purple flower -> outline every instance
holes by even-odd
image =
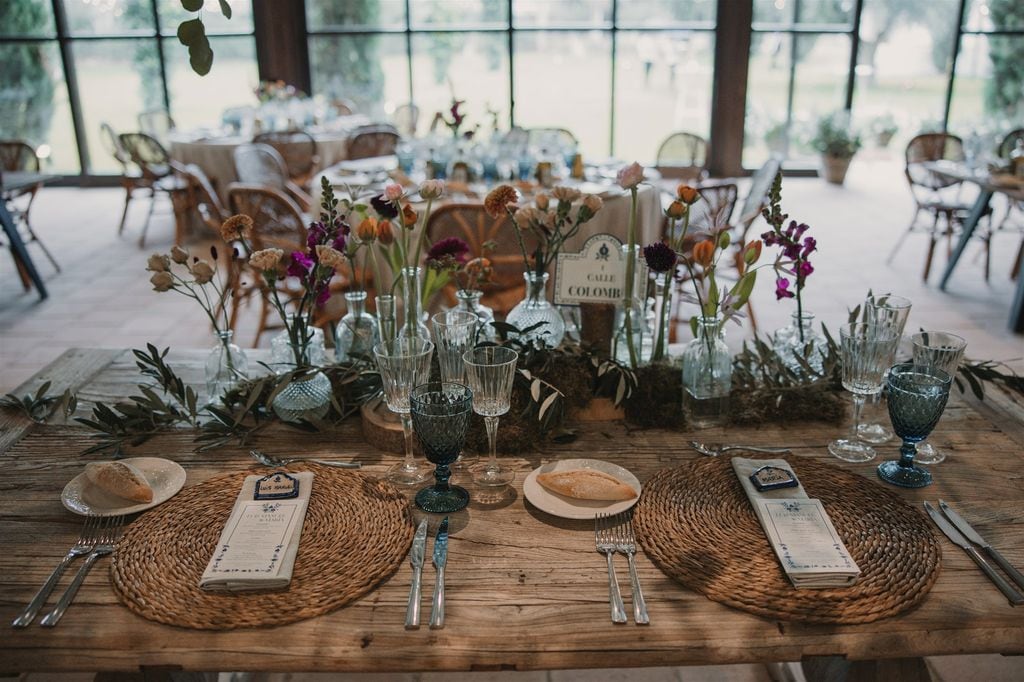
[[[676,252],[663,242],[655,242],[643,248],[644,257],[648,266],[651,271],[661,273],[670,272],[675,268],[677,261],[677,256]]]
[[[812,237],[808,237],[804,239],[803,248],[800,254],[800,258],[806,260],[810,253],[816,250],[816,240]]]
[[[428,250],[426,258],[428,264],[443,264],[447,265],[462,264],[466,262],[470,248],[466,242],[456,237],[448,237],[438,241]]]
[[[795,295],[789,288],[790,283],[788,279],[784,278],[778,278],[776,282],[776,296],[778,301],[784,298],[793,298]]]
[[[300,278],[304,278],[313,266],[314,262],[312,258],[301,252],[297,251],[293,251],[291,255],[291,261],[287,269],[288,276]]]
[[[329,286],[324,285],[320,290],[317,295],[316,299],[316,303],[317,307],[323,307],[327,301],[330,297],[331,293]]]
[[[314,222],[310,224],[307,235],[307,246],[310,250],[314,249],[317,244],[322,244],[327,232],[326,228],[322,222]]]
[[[385,196],[382,194],[373,197],[370,201],[372,207],[381,218],[390,219],[395,219],[398,215],[398,210],[393,203],[387,200]]]
[[[799,264],[797,269],[798,277],[801,281],[811,274],[813,273],[814,269],[812,265],[809,261],[804,261]]]

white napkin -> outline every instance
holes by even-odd
[[[290,474],[299,481],[299,494],[297,498],[273,500],[254,500],[256,482],[264,476],[253,475],[246,478],[232,512],[200,581],[201,589],[233,592],[285,588],[290,583],[314,476],[310,471]]]
[[[796,588],[830,588],[847,586],[856,583],[861,571],[849,554],[820,501],[808,497],[789,463],[782,459],[763,460],[735,457],[730,461],[789,580]],[[764,491],[758,491],[749,477],[758,469],[767,465],[787,470],[797,478],[798,486]]]

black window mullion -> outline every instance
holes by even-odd
[[[411,4],[410,0],[405,0],[405,14],[406,18],[405,27],[405,34],[407,65],[408,87],[408,95],[410,104],[415,106],[415,96],[413,80],[413,55],[411,19]]]
[[[967,0],[960,0],[960,4],[954,41],[944,106],[944,110],[942,122],[942,130],[947,132],[952,100],[953,90],[956,72],[957,63],[961,46],[963,31],[963,24],[965,19]]]
[[[613,0],[612,5],[611,28],[611,55],[610,106],[609,151],[609,156],[614,156],[615,150],[616,99],[616,90],[617,80],[616,75],[617,53],[617,43],[618,35],[617,20],[618,0]]]
[[[516,0],[507,0],[506,28],[509,71],[509,126],[511,130],[515,125],[515,88],[514,79],[515,75],[514,60],[514,51],[513,44],[514,40],[513,27],[513,10],[512,3]]]
[[[82,115],[79,93],[78,83],[70,41],[68,37],[68,28],[67,17],[61,0],[52,0],[58,42],[70,105],[77,149],[80,161],[80,175],[87,175],[91,164],[86,139],[84,121]]]
[[[796,67],[798,56],[798,37],[794,32],[789,32],[790,40],[790,60],[788,78],[786,110],[785,156],[788,157],[790,146],[790,139],[792,131],[793,106],[795,94],[795,81]],[[794,16],[793,20],[794,26],[799,20],[800,16],[801,0],[794,0]]]
[[[847,76],[845,107],[846,111],[852,113],[853,98],[856,85],[856,68],[858,63],[860,42],[859,33],[859,28],[862,16],[864,0],[856,0],[854,11],[853,25],[850,33],[851,41],[851,49],[849,70]]]
[[[158,9],[157,0],[151,0],[151,8],[153,15],[154,26],[158,60],[160,70],[162,94],[165,111],[170,115],[170,98],[167,77],[165,57],[160,18]]]

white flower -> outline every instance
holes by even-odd
[[[644,180],[644,169],[637,161],[620,169],[617,175],[617,184],[624,189],[633,189]]]

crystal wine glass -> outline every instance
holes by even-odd
[[[895,330],[897,337],[897,344],[902,336],[912,305],[909,299],[888,293],[877,295],[870,295],[865,302],[865,322],[878,326],[888,327]],[[863,441],[874,444],[879,444],[887,442],[892,439],[893,435],[889,428],[884,424],[875,422],[861,424],[858,429],[858,437]],[[872,395],[872,403],[880,400],[881,392]]]
[[[435,314],[432,318],[432,329],[433,339],[437,350],[442,380],[446,382],[465,383],[465,370],[463,362],[463,354],[475,345],[476,329],[480,322],[476,314],[467,311],[449,310]]]
[[[874,448],[858,439],[860,417],[866,397],[878,393],[882,388],[885,372],[893,363],[898,337],[892,329],[861,323],[852,323],[841,326],[842,385],[853,394],[854,411],[851,431],[848,438],[837,439],[830,442],[827,449],[835,456],[848,462],[863,462],[873,459],[876,454]]]
[[[877,473],[882,480],[903,487],[915,488],[930,485],[932,478],[930,472],[914,463],[916,444],[925,439],[937,423],[948,400],[951,378],[949,374],[938,368],[906,363],[891,368],[888,379],[888,408],[894,431],[902,440],[899,460],[887,460],[878,466]]]
[[[425,511],[435,513],[453,513],[466,507],[470,498],[469,493],[463,488],[449,484],[451,473],[450,466],[459,455],[463,447],[472,412],[472,391],[463,384],[448,382],[434,382],[415,387],[410,396],[411,411],[414,428],[426,458],[436,465],[434,473],[435,484],[419,491],[415,497],[416,504]]]
[[[484,346],[465,352],[464,359],[468,382],[473,392],[473,410],[484,418],[489,444],[490,456],[487,463],[481,463],[472,469],[474,482],[486,486],[498,486],[510,484],[514,478],[514,470],[499,465],[496,456],[496,436],[499,416],[508,412],[510,408],[511,394],[518,356],[516,351],[500,346]]]
[[[935,331],[922,331],[911,336],[913,347],[913,364],[939,368],[954,378],[966,348],[966,341],[961,337],[947,332]],[[923,441],[917,444],[915,460],[918,464],[937,464],[947,458],[945,453]]]
[[[387,476],[390,481],[402,485],[414,485],[425,481],[430,475],[430,468],[414,461],[412,439],[413,429],[410,413],[410,394],[413,388],[428,381],[432,354],[434,346],[430,341],[417,337],[394,339],[377,344],[373,349],[381,376],[386,400],[389,409],[400,416],[404,435],[405,451],[404,461],[390,469]]]

